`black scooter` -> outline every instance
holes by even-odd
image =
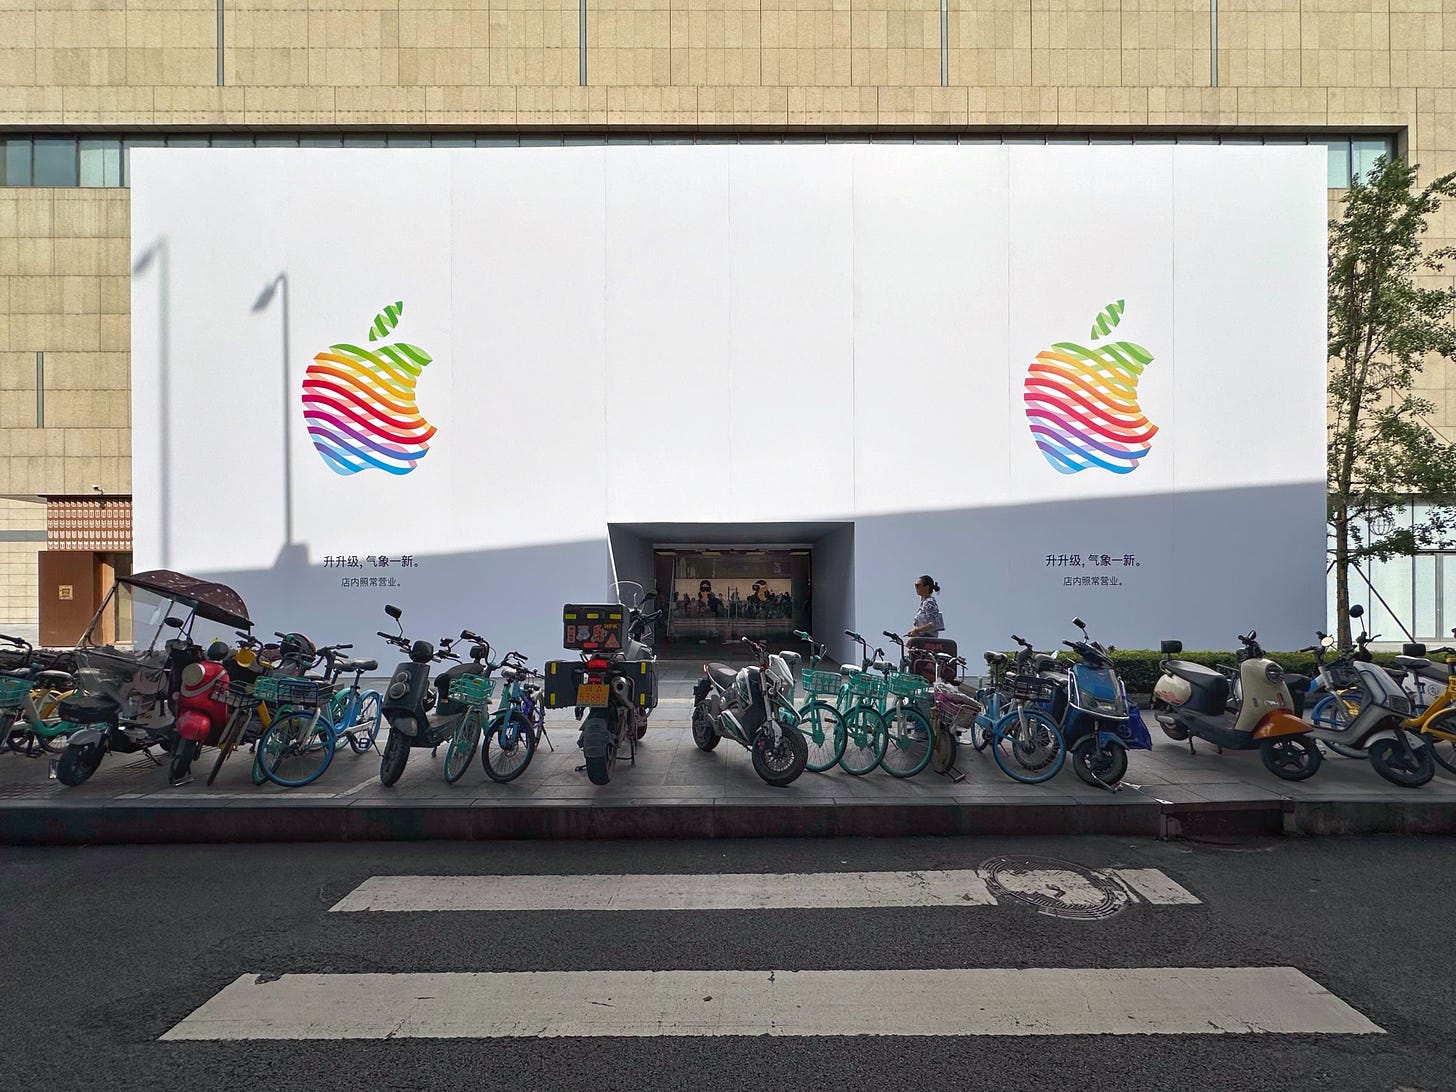
[[[483,637],[464,629],[458,639],[441,638],[439,650],[428,641],[407,639],[402,630],[402,609],[387,604],[384,611],[395,620],[400,632],[394,636],[377,630],[378,636],[406,652],[409,658],[395,667],[384,697],[382,713],[390,728],[381,761],[380,780],[385,787],[393,786],[403,773],[412,748],[426,747],[433,750],[449,738],[471,706],[450,698],[452,681],[461,675],[487,675],[490,647]],[[467,663],[451,650],[458,640],[473,642],[469,652],[471,662]],[[455,664],[431,680],[430,664],[453,660]]]

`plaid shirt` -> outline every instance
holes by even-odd
[[[934,596],[928,596],[923,599],[912,623],[912,627],[929,626],[929,630],[921,636],[937,636],[944,631],[945,627],[943,617]]]

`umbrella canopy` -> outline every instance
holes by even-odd
[[[152,570],[116,579],[118,583],[158,593],[188,604],[203,618],[223,624],[243,628],[252,628],[246,605],[236,591],[223,584],[203,580],[169,570]]]

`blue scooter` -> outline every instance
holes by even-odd
[[[1124,685],[1114,668],[1109,649],[1090,639],[1084,620],[1074,617],[1073,622],[1082,632],[1082,641],[1063,641],[1079,658],[1067,671],[1066,685],[1054,701],[1052,715],[1058,720],[1076,775],[1088,784],[1117,792],[1128,765],[1129,749],[1151,749],[1152,741],[1137,706],[1129,700]]]

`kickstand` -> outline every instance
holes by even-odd
[[[965,780],[966,774],[958,769],[956,766],[952,765],[942,772],[943,776],[947,777],[954,783],[959,783]]]
[[[154,766],[161,766],[166,764],[163,761],[151,753],[150,747],[143,748],[142,752],[147,758],[151,760]]]
[[[547,733],[543,721],[540,733],[542,738],[544,738],[548,745],[548,749],[554,752],[554,746],[551,742]]]
[[[1188,743],[1189,749],[1191,754],[1196,756],[1197,753],[1194,747],[1193,738],[1191,735],[1188,738]]]
[[[585,764],[574,767],[575,772],[582,772],[586,770]]]

